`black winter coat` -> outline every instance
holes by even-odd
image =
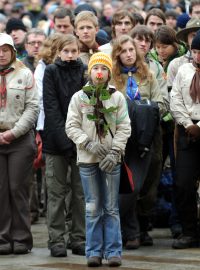
[[[79,58],[77,61],[72,61],[68,62],[57,59],[54,64],[48,65],[45,70],[43,82],[43,100],[45,117],[43,137],[43,152],[51,154],[72,156],[75,151],[75,146],[73,142],[68,138],[65,132],[65,124],[69,105],[71,98],[73,94],[81,89],[85,83],[84,75],[86,67]]]

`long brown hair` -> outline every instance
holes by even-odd
[[[150,81],[152,80],[152,74],[149,70],[148,66],[140,55],[137,49],[137,47],[133,39],[128,35],[123,35],[121,36],[115,40],[113,44],[112,56],[113,66],[113,74],[112,76],[114,81],[117,88],[120,89],[124,86],[125,82],[125,78],[122,75],[121,68],[122,64],[120,59],[120,55],[122,51],[122,45],[127,42],[130,41],[133,45],[136,51],[136,60],[134,65],[137,69],[137,73],[136,73],[141,80],[146,79]]]

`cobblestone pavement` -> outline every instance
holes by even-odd
[[[150,233],[154,240],[154,247],[141,247],[137,250],[131,251],[123,251],[123,265],[117,269],[125,270],[131,269],[138,270],[200,270],[200,248],[181,250],[175,250],[171,248],[172,241],[170,233],[168,229],[155,229]],[[47,238],[48,240],[47,230],[44,217],[38,223],[32,226],[32,230],[34,238],[34,247],[31,253],[24,255],[14,255],[0,256],[0,270],[73,270],[80,270],[89,269],[86,265],[86,258],[82,256],[71,255],[71,250],[68,250],[68,257],[64,258],[54,258],[49,255],[49,251],[47,248]],[[107,266],[106,261],[103,261],[103,265],[97,269],[102,270],[111,269]]]

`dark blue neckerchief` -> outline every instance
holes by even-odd
[[[132,74],[137,72],[137,68],[135,67],[130,67],[132,68],[123,67],[122,65],[121,69],[122,73],[128,74],[128,77],[126,89],[126,93],[127,97],[131,100],[140,100],[141,98],[139,91],[138,86],[135,80],[132,75]]]

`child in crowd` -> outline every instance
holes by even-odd
[[[77,158],[85,197],[86,209],[86,251],[87,263],[89,267],[101,266],[103,256],[108,260],[108,266],[121,266],[121,261],[122,245],[118,203],[118,198],[120,179],[120,167],[121,157],[124,153],[128,137],[130,136],[131,128],[125,99],[123,95],[112,86],[108,84],[111,77],[112,67],[112,60],[106,53],[96,53],[91,57],[88,65],[89,81],[87,85],[73,96],[69,105],[68,114],[66,125],[66,132],[69,138],[73,140],[77,147]]]
[[[77,38],[71,34],[63,35],[62,40],[58,43],[56,58],[53,64],[47,66],[44,73],[43,86],[43,100],[45,117],[43,135],[43,151],[46,157],[46,170],[45,174],[46,178],[47,194],[47,222],[49,237],[48,245],[51,252],[51,256],[56,257],[67,257],[65,233],[66,233],[65,224],[66,219],[65,214],[65,199],[71,189],[72,195],[72,230],[70,238],[72,253],[78,255],[85,255],[85,234],[84,211],[84,196],[78,169],[76,162],[76,153],[75,146],[71,140],[66,136],[65,129],[65,123],[69,104],[72,96],[76,92],[85,84],[85,67],[79,58],[79,48]],[[71,181],[67,180],[69,169],[71,167]]]

